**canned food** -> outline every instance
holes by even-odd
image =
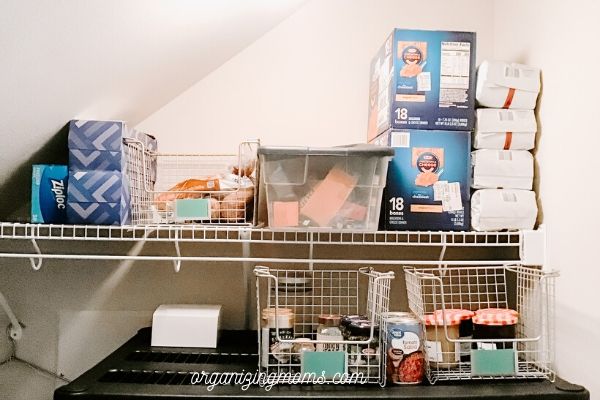
[[[395,384],[418,384],[422,382],[424,374],[424,363],[422,328],[420,321],[414,315],[406,315],[398,317],[391,317],[386,320],[387,328],[387,333],[386,354],[387,358],[386,365],[386,372],[388,380]]]

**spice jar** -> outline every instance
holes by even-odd
[[[452,368],[457,367],[460,356],[460,346],[457,350],[456,342],[449,341],[459,339],[459,328],[461,321],[460,317],[455,314],[446,314],[445,318],[440,314],[430,314],[424,316],[424,321],[426,328],[426,339],[425,346],[428,360],[431,367],[438,368]],[[446,329],[448,334],[446,337]]]
[[[362,315],[343,315],[345,316],[341,316],[340,323],[340,329],[345,340],[347,340],[350,335],[349,328],[349,326],[351,323],[356,321],[369,322],[368,318],[366,316]]]
[[[472,311],[463,309],[446,309],[444,313],[448,316],[452,315],[459,319],[460,319],[459,330],[459,339],[473,339],[473,330],[472,317],[476,314]],[[455,343],[457,351],[459,355],[459,360],[462,362],[470,362],[470,356],[471,342],[466,342],[464,343]],[[433,314],[442,317],[442,310],[436,310]]]
[[[473,339],[516,339],[516,327],[518,320],[518,314],[515,310],[509,309],[483,309],[477,311],[473,319]],[[488,350],[501,349],[513,349],[513,342],[482,342],[473,343],[473,349],[484,349]]]
[[[292,347],[292,358],[295,363],[301,363],[302,359],[302,354],[308,352],[314,352],[315,348],[314,344],[307,338],[298,338]]]
[[[290,363],[292,345],[287,343],[280,343],[277,338],[277,329],[278,327],[280,339],[289,340],[294,339],[294,335],[295,315],[291,309],[287,308],[264,308],[261,314],[261,339],[262,343],[261,352],[261,366],[266,368],[269,364]]]
[[[323,314],[318,317],[319,325],[317,329],[317,341],[327,342],[330,341],[341,341],[344,339],[340,328],[340,323],[341,319],[340,315],[334,314]],[[316,348],[317,351],[337,351],[342,350],[342,344],[337,344],[317,343]]]
[[[287,300],[288,304],[278,304],[284,307],[292,306],[295,313],[295,321],[296,325],[295,334],[299,336],[309,336],[314,332],[311,332],[312,326],[312,304],[313,278],[311,272],[306,272],[299,276],[295,274],[283,276],[279,277],[277,285],[272,286],[271,298],[275,299],[275,289],[277,289],[280,302]]]
[[[349,341],[368,341],[370,342],[363,344],[356,344],[350,345],[349,358],[349,362],[352,372],[364,373],[364,376],[373,377],[379,375],[379,327],[376,325],[374,329],[373,337],[370,341],[371,331],[371,323],[367,321],[353,321],[348,328],[349,333],[348,338]]]

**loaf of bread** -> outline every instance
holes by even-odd
[[[253,200],[254,188],[250,187],[248,188],[243,188],[228,194],[221,200],[220,209],[220,216],[223,222],[231,222],[231,223],[243,221],[245,218],[246,205]]]

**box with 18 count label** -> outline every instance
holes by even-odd
[[[383,194],[381,218],[382,228],[386,230],[439,230],[462,231],[469,229],[470,207],[469,189],[470,177],[470,132],[454,131],[390,130],[377,137],[372,143],[394,148],[395,154],[388,168],[387,183]]]
[[[451,130],[468,131],[472,130],[474,125],[475,79],[475,52],[476,38],[475,33],[466,32],[429,31],[394,29],[371,63],[371,74],[369,100],[368,141],[372,140],[379,134],[389,129]]]

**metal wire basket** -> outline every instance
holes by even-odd
[[[441,313],[445,322],[451,309],[476,310],[487,308],[508,308],[518,311],[514,337],[499,339],[476,339],[456,336],[446,324],[435,326],[423,325],[426,356],[426,374],[430,382],[451,380],[488,379],[545,379],[554,380],[553,362],[554,356],[554,283],[558,273],[520,266],[480,266],[474,267],[450,267],[428,268],[404,267],[408,297],[409,307],[421,320],[435,312]],[[491,369],[485,364],[491,364]]]
[[[385,368],[382,363],[381,343],[378,331],[383,316],[389,309],[390,282],[395,277],[393,272],[380,273],[370,268],[362,268],[358,270],[280,270],[257,266],[254,271],[256,278],[256,285],[259,334],[259,368],[268,375],[276,374],[278,383],[296,383],[293,376],[299,373],[309,373],[305,355],[301,354],[308,346],[313,354],[320,355],[331,352],[341,355],[344,360],[342,368],[347,377],[355,377],[357,380],[339,380],[340,376],[336,377],[324,375],[322,382],[349,383],[383,383]],[[323,340],[316,332],[320,315],[357,315],[362,312],[369,319],[370,333],[360,340],[350,340],[345,334],[343,340]],[[275,311],[274,325],[265,327],[264,309]],[[285,325],[283,311],[290,308],[295,315],[290,325]],[[321,376],[321,371],[316,371],[316,377]]]
[[[259,140],[245,141],[240,144],[238,154],[170,154],[151,151],[138,139],[125,138],[124,143],[131,196],[132,224],[198,223],[202,224],[239,225],[254,226],[257,199],[256,176],[258,176],[256,150],[259,144]],[[229,177],[226,185],[220,178],[224,173]]]

